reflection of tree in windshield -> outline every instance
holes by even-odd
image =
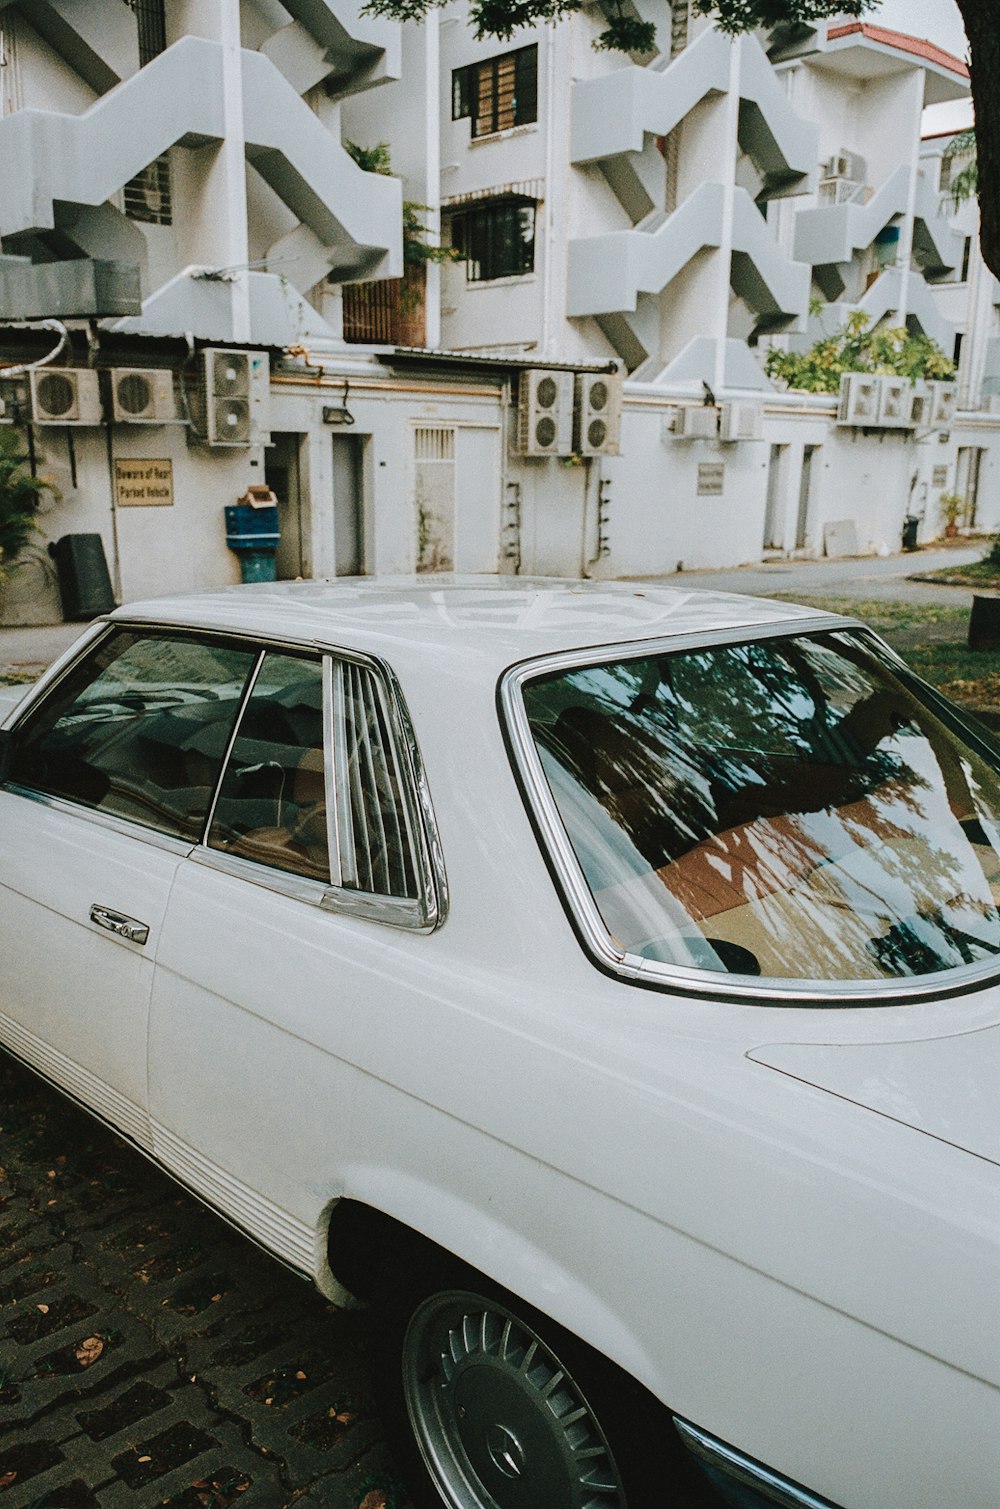
[[[1000,865],[991,846],[992,814],[1000,810],[1000,784],[994,769],[962,743],[859,637],[839,632],[610,663],[541,679],[524,689],[534,737],[616,825],[625,840],[594,874],[595,898],[623,937],[630,905],[643,921],[627,944],[668,959],[679,907],[690,922],[680,930],[753,959],[766,974],[782,977],[840,978],[928,973],[1000,953]],[[663,938],[649,938],[650,897],[665,892]]]

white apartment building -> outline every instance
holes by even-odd
[[[401,28],[332,0],[0,0],[0,374],[0,396],[38,471],[58,483],[42,521],[48,536],[98,532],[122,598],[238,579],[240,566],[225,542],[222,509],[255,485],[270,484],[280,503],[279,575],[461,570],[638,576],[753,560],[769,553],[851,553],[898,545],[905,515],[919,514],[924,537],[937,533],[939,492],[963,489],[982,527],[1000,524],[992,477],[1000,420],[988,401],[1000,384],[996,284],[982,275],[968,216],[941,192],[942,148],[919,140],[923,107],[968,93],[965,65],[928,44],[858,21],[729,41],[682,1],[641,0],[659,27],[657,53],[638,59],[593,50],[604,17],[600,5],[501,43],[475,40],[459,2]],[[962,335],[958,411],[950,394],[857,396],[850,423],[839,423],[837,396],[779,393],[762,371],[770,343],[807,343],[855,310],[930,334],[950,355]],[[59,616],[52,571],[41,548],[7,582],[6,622]],[[453,248],[453,260],[421,266],[401,228],[404,199],[432,242]],[[358,167],[385,143],[394,177]]]

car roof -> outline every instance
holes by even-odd
[[[815,610],[759,598],[643,581],[605,582],[495,576],[435,575],[427,576],[288,581],[246,585],[127,604],[112,616],[147,623],[188,625],[367,651],[393,661],[458,653],[464,663],[481,660],[484,670],[498,671],[515,662],[547,653],[643,640],[794,623],[819,616]]]

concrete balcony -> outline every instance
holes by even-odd
[[[300,96],[321,83],[337,98],[401,77],[401,35],[399,25],[379,17],[360,15],[360,7],[351,0],[287,0],[283,9],[294,18],[263,44],[260,51],[270,59]]]
[[[571,316],[594,316],[635,310],[640,293],[659,294],[700,250],[722,245],[725,190],[720,183],[704,183],[670,216],[655,215],[645,226],[570,241],[568,251],[567,314]]]
[[[734,44],[722,33],[710,27],[672,62],[663,60],[648,67],[629,66],[599,78],[576,82],[572,94],[571,159],[576,166],[599,163],[626,208],[636,199],[636,185],[620,182],[629,169],[642,178],[641,161],[647,138],[668,136],[703,99],[729,91]],[[766,56],[755,39],[748,38],[742,43],[738,85],[740,96],[739,140],[764,180],[763,197],[801,190],[816,171],[818,128],[795,115]]]
[[[861,185],[855,198],[840,204],[819,206],[800,211],[795,220],[795,258],[815,266],[850,263],[855,253],[870,248],[882,230],[907,212],[911,170],[904,163],[866,200]],[[917,182],[914,205],[914,245],[921,252],[927,272],[942,274],[960,264],[962,247],[961,238],[940,213],[939,197],[921,174]]]
[[[635,229],[575,240],[569,243],[567,309],[569,316],[587,316],[634,311],[640,294],[660,294],[700,250],[722,246],[725,193],[723,184],[704,183],[671,216],[657,216]],[[786,324],[802,319],[808,309],[809,267],[785,259],[753,200],[744,189],[733,190],[733,255],[734,289],[765,321]]]
[[[829,330],[843,326],[852,312],[860,311],[866,314],[872,327],[884,321],[898,326],[903,290],[903,273],[899,267],[887,267],[876,279],[860,301],[854,304],[842,303],[827,305],[821,318],[809,331],[818,339]],[[915,320],[924,334],[936,342],[950,357],[957,328],[943,316],[931,287],[915,269],[907,280],[906,293],[907,319]]]
[[[77,116],[23,109],[0,121],[0,236],[13,238],[55,230],[64,206],[99,206],[172,146],[197,147],[224,138],[221,46],[205,39],[187,35]],[[326,268],[345,276],[398,276],[402,269],[401,224],[401,186],[397,180],[363,173],[265,55],[246,51],[242,55],[246,155],[286,205],[326,249]]]
[[[103,94],[139,69],[138,37],[134,18],[124,18],[121,0],[5,0],[0,0],[0,16],[5,10],[16,8],[53,50],[97,94]]]

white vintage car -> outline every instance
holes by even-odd
[[[713,1502],[877,1509],[997,1509],[1000,1487],[1000,750],[861,627],[784,604],[644,585],[421,578],[415,582],[264,585],[134,605],[93,626],[7,717],[0,741],[0,1041],[331,1297],[347,1289],[381,1307],[377,1363],[387,1423],[417,1504],[455,1509],[656,1509]]]

